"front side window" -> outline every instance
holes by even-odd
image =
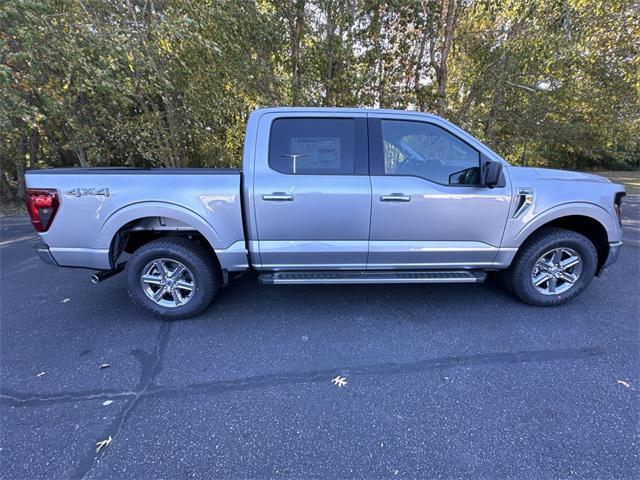
[[[351,175],[355,173],[356,123],[354,119],[336,118],[281,118],[272,122],[269,153],[269,164],[272,169],[282,173],[298,175]]]
[[[408,175],[421,177],[444,185],[480,185],[480,157],[479,152],[443,129],[431,124],[411,121],[382,120],[381,124],[384,159],[384,175]]]

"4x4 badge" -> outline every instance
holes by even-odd
[[[101,196],[110,197],[110,190],[106,187],[104,188],[75,188],[70,190],[66,192],[65,191],[66,195],[79,197],[86,196]]]

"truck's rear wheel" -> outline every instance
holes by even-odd
[[[517,295],[520,299],[529,304],[541,306],[552,306],[564,303],[584,291],[595,275],[598,259],[596,249],[589,239],[576,232],[559,228],[548,228],[535,233],[521,248],[511,267],[505,272],[503,278],[508,289]]]
[[[126,279],[128,292],[133,301],[151,313],[168,318],[183,318],[195,315],[203,311],[211,302],[218,288],[218,277],[215,264],[208,250],[194,241],[184,238],[175,237],[173,238],[163,238],[150,242],[136,250],[127,262],[126,271]]]

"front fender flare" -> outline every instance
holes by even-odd
[[[616,225],[616,221],[606,209],[599,205],[583,202],[573,202],[555,206],[537,214],[532,218],[521,228],[517,234],[511,236],[512,239],[506,247],[520,247],[529,236],[535,231],[546,224],[563,217],[574,216],[581,216],[590,218],[598,222],[605,228],[609,242],[620,240],[620,230]]]

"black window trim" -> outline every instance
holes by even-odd
[[[272,119],[269,125],[269,136],[267,152],[267,164],[269,169],[280,174],[294,177],[301,176],[339,176],[343,177],[354,176],[370,176],[370,170],[369,128],[366,116],[325,116],[303,115],[301,116],[279,116]],[[345,174],[341,173],[291,173],[283,172],[274,168],[271,164],[271,145],[273,129],[273,124],[278,120],[284,119],[291,120],[353,120],[355,125],[354,152],[354,173]]]
[[[467,141],[451,131],[431,121],[393,118],[369,117],[368,122],[369,136],[370,146],[369,144],[370,175],[378,177],[411,177],[420,179],[441,186],[450,187],[480,188],[484,187],[481,183],[477,184],[445,184],[419,175],[403,174],[396,175],[386,174],[384,168],[384,151],[381,124],[382,121],[390,121],[409,122],[421,124],[425,124],[436,127],[451,135],[465,144],[478,153],[478,158],[481,180],[483,177],[483,164],[489,159],[481,152]]]

